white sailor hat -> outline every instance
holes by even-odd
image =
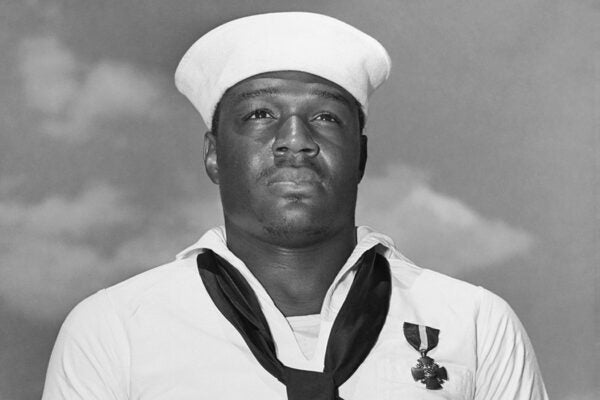
[[[297,71],[310,73],[324,78],[344,88],[358,101],[366,115],[369,96],[388,78],[391,66],[391,60],[385,49],[378,41],[361,31],[343,22],[329,16],[304,12],[282,12],[256,15],[233,20],[210,31],[195,42],[182,58],[175,73],[175,82],[178,90],[186,96],[199,112],[209,129],[215,108],[226,90],[245,79],[261,73],[280,71]]]

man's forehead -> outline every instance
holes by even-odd
[[[226,98],[235,101],[241,101],[254,98],[271,96],[284,93],[294,90],[301,90],[305,93],[319,97],[333,100],[344,103],[349,106],[355,105],[357,101],[349,92],[337,84],[317,75],[299,71],[274,71],[255,75],[239,82],[227,90],[223,96],[222,100]]]

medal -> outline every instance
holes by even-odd
[[[419,381],[424,384],[427,389],[434,390],[442,389],[442,383],[448,379],[447,372],[445,367],[441,367],[431,358],[427,356],[428,352],[438,345],[439,330],[434,328],[405,322],[403,328],[405,337],[411,346],[421,354],[416,366],[411,368],[412,375],[415,381]]]

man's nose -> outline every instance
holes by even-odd
[[[277,135],[273,144],[273,154],[277,157],[302,155],[308,157],[315,157],[319,152],[319,147],[313,139],[312,131],[305,123],[302,118],[296,115],[292,115],[285,121],[281,125],[278,130]]]

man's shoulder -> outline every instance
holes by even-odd
[[[133,312],[140,306],[150,303],[158,303],[166,300],[186,289],[189,285],[195,282],[194,277],[200,279],[197,270],[194,257],[183,259],[177,259],[171,262],[152,268],[105,289],[106,294],[115,305],[119,309],[125,312]]]
[[[364,226],[358,231],[362,236],[372,240],[378,242],[378,253],[384,256],[389,264],[394,287],[418,297],[419,295],[451,302],[450,304],[464,301],[472,303],[480,301],[481,296],[493,295],[481,287],[436,271],[417,265],[399,251],[391,238],[368,227]]]
[[[419,283],[424,291],[437,294],[441,300],[456,304],[469,304],[473,306],[480,313],[482,308],[493,308],[504,313],[512,313],[512,310],[508,303],[500,296],[482,286],[478,285],[431,270],[425,269],[423,274]]]
[[[471,318],[477,317],[482,308],[491,308],[504,313],[512,313],[510,306],[499,296],[481,286],[429,269],[420,267],[405,259],[390,259],[390,268],[395,286],[402,294],[399,298],[403,301],[409,301],[422,310],[430,310],[436,314],[443,310],[455,312]]]
[[[73,309],[65,322],[66,325],[77,324],[81,321],[105,316],[109,318],[127,319],[141,308],[145,308],[152,305],[171,300],[176,295],[186,289],[189,285],[194,283],[194,277],[197,272],[195,265],[195,258],[189,259],[180,259],[158,266],[149,269],[109,287],[102,289],[83,300]]]
[[[115,295],[123,293],[136,293],[154,289],[158,289],[163,285],[167,285],[181,277],[189,273],[190,262],[195,260],[183,259],[177,259],[148,269],[105,289]]]
[[[404,289],[411,290],[422,290],[431,291],[435,293],[439,292],[446,293],[450,291],[454,293],[462,293],[467,296],[477,296],[481,288],[471,283],[445,274],[434,270],[418,266],[405,258],[400,258],[392,257],[388,259],[392,276]]]
[[[481,294],[482,287],[473,284],[455,277],[450,276],[438,271],[424,268],[420,278],[417,283],[423,287],[430,290],[446,294],[450,294],[454,297],[479,297]]]

